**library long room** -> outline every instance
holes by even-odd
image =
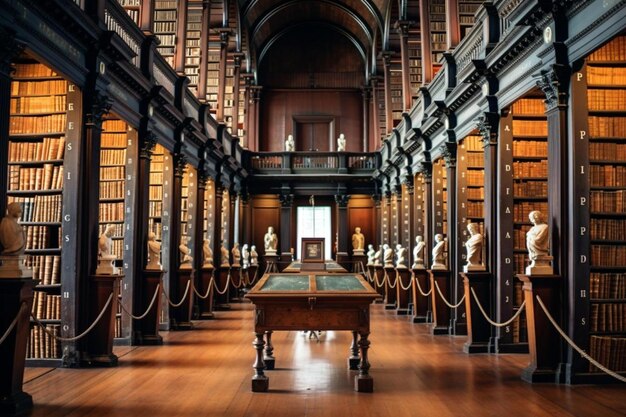
[[[0,416],[327,416],[626,416],[626,0],[44,0],[0,0]]]

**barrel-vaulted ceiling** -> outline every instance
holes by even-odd
[[[349,39],[359,51],[365,62],[371,59],[372,55],[381,43],[381,37],[384,36],[385,19],[390,2],[399,0],[239,0],[240,22],[245,28],[248,38],[248,44],[250,48],[251,59],[255,67],[261,62],[268,49],[281,37],[288,34],[291,30],[308,23],[319,23],[333,27]]]

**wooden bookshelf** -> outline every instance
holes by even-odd
[[[229,54],[226,65],[225,84],[225,90],[223,108],[224,106],[224,121],[226,125],[229,132],[234,134],[232,123],[233,122],[234,100],[234,62],[233,58]]]
[[[616,372],[626,373],[626,267],[626,220],[624,216],[626,197],[626,54],[626,35],[614,39],[588,56],[579,70],[574,72],[572,79],[572,103],[576,116],[573,121],[574,132],[579,140],[574,141],[575,166],[579,166],[575,180],[575,201],[588,201],[588,204],[575,204],[574,229],[589,231],[576,237],[573,247],[576,259],[581,263],[576,266],[574,279],[575,291],[572,339],[595,359],[603,365]],[[606,374],[575,354],[572,365],[572,379],[577,381],[599,382],[607,379]]]
[[[421,43],[421,33],[419,27],[413,26],[409,28],[409,33],[407,42],[408,44],[409,66],[409,81],[411,90],[411,94],[414,101],[418,96],[420,86],[421,87],[423,79],[422,76]]]
[[[64,210],[64,198],[75,198],[64,193],[65,165],[65,151],[68,139],[66,132],[69,116],[66,111],[69,101],[75,100],[76,88],[61,77],[55,71],[44,65],[31,60],[24,60],[16,63],[11,85],[9,139],[7,148],[8,162],[7,204],[17,202],[21,204],[23,212],[20,222],[24,227],[27,240],[26,245],[27,265],[33,269],[33,278],[39,280],[32,309],[35,316],[44,322],[48,330],[55,335],[61,336],[62,314],[61,295],[65,280],[72,278],[63,275],[61,270],[63,241],[61,229]],[[59,366],[61,362],[62,344],[33,323],[28,346],[27,357],[29,365]]]
[[[190,90],[196,92],[198,87],[202,53],[201,52],[202,15],[203,11],[202,0],[188,0],[187,11],[186,37],[185,46],[185,75],[190,79],[189,86]]]
[[[403,88],[401,60],[400,54],[396,54],[390,58],[390,78],[391,100],[393,128],[402,120],[403,106]]]
[[[219,68],[220,62],[220,41],[219,34],[213,33],[209,34],[208,50],[207,75],[207,84],[206,101],[211,105],[211,114],[215,117],[217,109],[218,101]]]
[[[429,4],[430,29],[431,35],[431,49],[432,59],[433,77],[438,72],[442,65],[443,52],[447,50],[446,14],[445,0],[431,0]]]
[[[177,13],[178,1],[174,0],[154,0],[154,24],[153,31],[160,43],[157,50],[173,68],[174,64],[177,23],[178,18]]]
[[[447,169],[446,164],[443,158],[439,158],[436,162],[433,163],[433,206],[432,210],[433,218],[433,230],[430,250],[434,245],[434,236],[437,234],[442,234],[446,240],[445,252],[448,254],[448,245],[451,243],[447,241],[448,235],[448,229],[447,214],[448,210],[447,201]],[[450,260],[446,258],[448,268]]]
[[[120,5],[124,8],[127,13],[135,23],[139,26],[140,24],[140,18],[141,0],[117,0]]]
[[[161,145],[157,144],[153,152],[150,165],[149,213],[148,224],[148,230],[155,234],[157,241],[161,242],[163,235],[162,221],[163,211],[163,185],[165,177],[164,168],[165,170],[165,150]]]
[[[468,34],[475,22],[474,16],[479,7],[483,2],[482,0],[460,0],[458,3],[458,15],[461,40]]]

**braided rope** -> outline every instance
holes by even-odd
[[[487,322],[496,327],[503,327],[508,325],[514,321],[521,313],[525,307],[525,301],[521,304],[517,312],[507,321],[502,323],[498,323],[491,320],[488,316],[475,293],[473,288],[470,288],[476,303]]]
[[[187,282],[186,288],[183,296],[180,302],[177,303],[173,303],[165,290],[163,290],[163,294],[164,294],[166,299],[170,305],[171,307],[175,308],[179,307],[183,304],[186,299],[189,292],[191,280],[190,278]]]
[[[386,274],[384,274],[382,278],[382,282],[380,283],[379,284],[378,279],[375,273],[374,275],[374,279],[377,286],[379,288],[383,287],[386,281]]]
[[[240,288],[242,284],[242,281],[241,270],[239,276],[239,281],[238,285],[235,285],[234,280],[232,280],[232,284],[235,289],[239,289]],[[231,273],[229,270],[229,275],[228,275],[230,278]]]
[[[404,287],[403,283],[402,285],[402,281],[399,276],[399,274],[396,270],[396,277],[397,283],[399,283],[401,289],[405,291],[407,291],[411,288],[413,284],[412,281],[414,280],[410,279],[407,287]]]
[[[196,295],[197,296],[202,299],[206,299],[209,297],[212,287],[214,279],[212,275],[209,283],[207,287],[208,288],[206,294],[203,295],[198,292],[196,288],[194,283],[192,281],[192,288],[194,292]]]
[[[386,271],[384,271],[384,273],[387,279],[387,283],[389,287],[389,288],[394,289],[396,288],[398,281],[398,275],[396,270],[396,275],[395,280],[393,285],[391,284],[388,276]]]
[[[227,279],[227,281],[225,287],[223,291],[220,291],[218,287],[217,288],[217,283],[214,279],[213,282],[216,292],[220,295],[224,295],[227,291],[228,290],[231,278],[229,272]]]
[[[110,305],[114,295],[115,294],[111,293],[104,307],[95,320],[84,332],[77,336],[68,338],[62,337],[56,335],[52,332],[31,312],[31,316],[37,325],[38,324],[42,328],[45,333],[59,341],[66,342],[70,342],[78,340],[87,335],[97,324],[103,316],[106,311]]]
[[[586,353],[573,342],[563,331],[558,325],[545,306],[542,301],[538,294],[536,295],[536,299],[551,323],[557,331],[573,349],[575,349],[582,357],[601,370],[611,376],[617,379],[622,382],[626,382],[626,377],[620,375],[612,371],[601,364],[594,359]]]
[[[453,305],[446,300],[441,291],[438,285],[437,281],[434,281],[435,286],[437,290],[437,291],[441,298],[448,307],[455,309],[457,308],[464,302],[465,298],[465,293],[459,302],[455,305]]]
[[[161,288],[159,283],[156,288],[155,292],[150,303],[150,304],[147,309],[142,315],[138,316],[134,316],[121,302],[119,303],[122,310],[132,318],[136,320],[140,320],[146,317],[151,310],[156,300],[158,295]]]
[[[23,314],[24,308],[27,304],[24,300],[21,304],[17,314],[3,335],[0,339],[0,345],[2,344],[11,332],[17,323],[17,322],[22,314]]]
[[[419,283],[419,280],[415,277],[414,277],[417,288],[419,292],[422,296],[427,297],[431,295],[433,290],[433,288],[429,288],[431,289],[426,293],[423,291]]]

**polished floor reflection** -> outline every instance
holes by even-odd
[[[269,393],[251,393],[250,388],[254,356],[251,305],[233,303],[233,311],[216,313],[217,320],[196,323],[194,331],[163,333],[166,345],[158,347],[117,348],[121,366],[110,369],[27,369],[25,391],[32,395],[35,405],[32,416],[127,416],[140,417],[257,416],[261,417],[404,416],[496,416],[501,417],[528,416],[598,416],[609,417],[626,415],[626,385],[618,384],[607,386],[578,386],[530,385],[520,380],[521,369],[527,364],[528,355],[484,355],[468,356],[462,352],[463,337],[431,336],[426,325],[414,325],[377,305],[373,306],[370,358],[375,385],[373,394],[353,392],[354,371],[346,369],[351,335],[347,332],[322,332],[319,343],[303,332],[276,332],[273,337],[276,370],[266,372],[271,377]]]

